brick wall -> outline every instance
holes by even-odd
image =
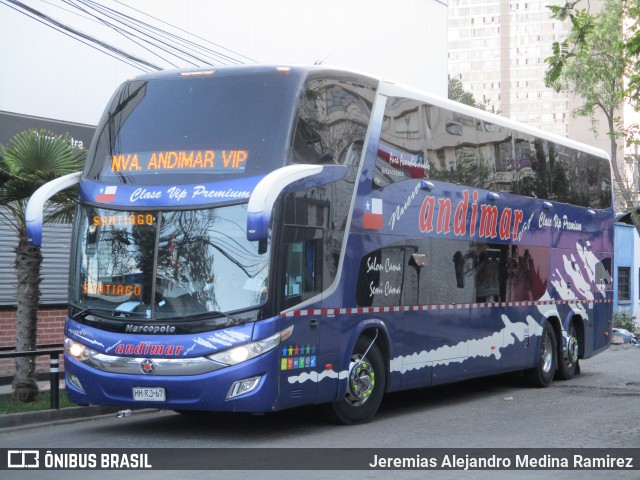
[[[40,307],[38,317],[37,341],[38,345],[51,344],[62,344],[64,335],[64,323],[67,313],[67,306],[61,306],[59,307]],[[0,307],[0,347],[15,347],[16,321],[16,309],[12,307]],[[5,383],[10,382],[14,375],[14,359],[0,359],[0,383]],[[39,356],[37,362],[37,374],[49,373],[49,356]],[[63,359],[60,355],[60,368],[63,369]]]

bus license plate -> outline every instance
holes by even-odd
[[[132,389],[133,393],[133,399],[137,401],[156,401],[161,402],[166,401],[165,390],[163,387],[135,387]]]

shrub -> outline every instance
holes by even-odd
[[[615,313],[613,317],[613,327],[625,329],[634,334],[636,328],[635,321],[635,317],[622,313]]]

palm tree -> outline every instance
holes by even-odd
[[[17,306],[16,319],[16,351],[31,351],[36,349],[37,313],[40,297],[41,268],[42,256],[40,247],[30,245],[27,236],[25,218],[25,211],[28,199],[43,184],[58,177],[81,170],[87,153],[72,146],[70,134],[56,136],[51,132],[43,130],[27,130],[16,135],[6,149],[0,145],[0,208],[0,218],[14,230],[18,238],[15,265],[17,276],[16,300]],[[24,357],[15,359],[16,369],[12,385],[14,398],[22,402],[31,402],[37,397],[38,389],[35,379],[35,357]],[[50,200],[43,223],[70,222],[76,197],[73,191],[66,191],[58,194]]]

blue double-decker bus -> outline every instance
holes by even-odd
[[[271,412],[309,404],[326,404],[334,419],[350,424],[372,419],[385,393],[507,372],[520,372],[533,386],[547,386],[556,378],[566,380],[579,372],[580,362],[609,347],[612,314],[613,214],[610,161],[604,152],[472,108],[365,75],[326,67],[251,66],[154,73],[126,81],[114,94],[97,128],[84,171],[47,184],[32,198],[27,216],[30,239],[36,245],[41,239],[40,209],[48,196],[79,182],[79,203],[73,231],[68,314],[65,330],[65,371],[68,396],[75,403],[131,407],[157,407],[179,411]]]

